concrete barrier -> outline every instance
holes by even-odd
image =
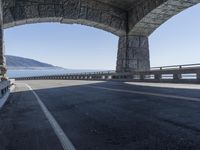
[[[6,102],[10,94],[10,91],[11,93],[14,89],[15,85],[15,79],[11,79],[11,80],[4,81],[0,81],[0,110]]]
[[[151,70],[145,71],[141,71],[127,72],[119,73],[112,71],[99,72],[74,74],[58,75],[52,76],[54,75],[48,76],[32,77],[16,78],[16,80],[50,80],[48,79],[57,80],[116,80],[120,81],[122,80],[126,81],[147,82],[158,82],[187,83],[200,83],[200,64],[192,64],[192,65],[172,66],[159,67],[155,68],[151,68]],[[192,73],[193,77],[190,77]]]

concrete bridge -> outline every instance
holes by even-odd
[[[3,29],[24,24],[46,22],[57,22],[69,24],[72,23],[76,23],[91,26],[97,28],[99,28],[112,33],[120,37],[119,40],[117,63],[116,68],[117,72],[145,71],[150,69],[149,51],[148,36],[166,21],[175,15],[184,10],[200,2],[200,0],[1,0],[0,7],[0,65],[5,67],[3,37]]]
[[[195,83],[200,83],[200,64],[176,66],[168,66],[150,69],[148,36],[166,21],[178,13],[200,2],[200,0],[0,0],[0,68],[2,76],[6,73],[6,69],[4,56],[3,35],[3,29],[24,24],[45,22],[76,23],[99,28],[119,36],[119,45],[116,71],[112,72],[105,72],[48,76],[18,78],[16,82],[2,78],[0,85],[0,150],[117,150],[196,150],[200,150],[200,113],[199,109],[200,105],[200,85]],[[153,82],[158,82],[191,83],[189,84],[174,84],[146,83],[150,81]],[[183,78],[191,75],[195,78]],[[8,95],[12,92],[9,98]]]

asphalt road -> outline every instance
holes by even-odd
[[[163,86],[163,84],[137,84],[117,82],[81,81],[57,81],[23,81],[17,82],[15,90],[11,95],[7,103],[0,112],[0,150],[74,150],[68,145],[71,144],[77,150],[200,150],[200,85],[174,85],[172,84]]]

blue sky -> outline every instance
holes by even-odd
[[[106,70],[111,69],[115,69],[116,63],[118,41],[118,37],[110,33],[90,27],[79,25],[72,25],[53,23],[44,23],[42,24],[35,24],[19,26],[5,30],[5,42],[6,54],[20,56],[30,58],[71,69],[101,69]],[[150,52],[151,66],[156,66],[182,64],[200,63],[200,18],[200,4],[188,9],[172,18],[155,31],[149,38],[150,42]]]

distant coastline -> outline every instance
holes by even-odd
[[[101,70],[77,69],[67,69],[49,64],[41,62],[31,59],[15,56],[7,55],[6,58],[6,62],[8,71],[7,73],[8,77],[12,78],[19,77],[28,77],[33,76],[52,75],[56,75],[73,73],[77,73],[92,72],[100,71]]]
[[[43,62],[37,61],[33,59],[30,59],[22,57],[7,55],[6,56],[6,65],[9,70],[50,70],[52,69],[57,70],[61,70],[66,69],[61,67],[60,67],[49,64]]]
[[[66,69],[59,67],[11,67],[7,66],[7,69],[10,70],[66,70]]]

